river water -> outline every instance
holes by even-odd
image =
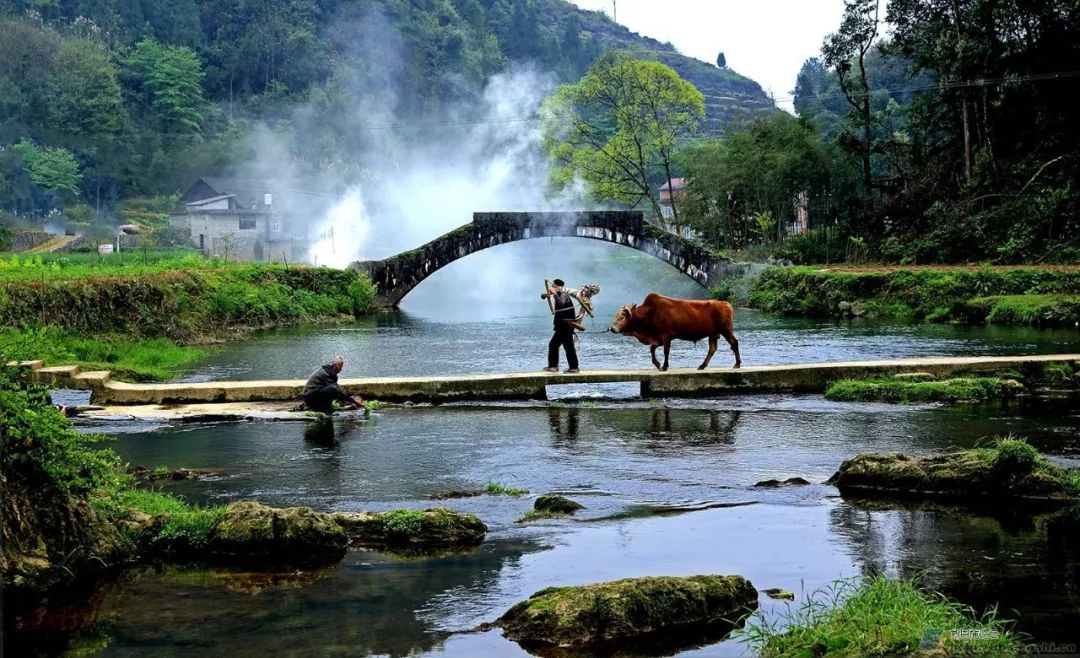
[[[796,604],[836,579],[883,570],[891,574],[920,574],[929,585],[982,611],[993,605],[1036,642],[1079,643],[1080,599],[1080,512],[1068,510],[1034,517],[1008,510],[876,507],[843,500],[824,482],[844,459],[861,452],[924,452],[975,445],[994,434],[1022,434],[1060,463],[1080,467],[1080,405],[1068,398],[947,407],[831,403],[812,395],[733,396],[702,400],[641,400],[619,387],[552,388],[561,402],[389,407],[365,421],[339,418],[330,423],[264,422],[182,427],[118,424],[86,428],[116,435],[115,449],[131,464],[208,469],[218,474],[210,479],[165,485],[195,503],[216,504],[242,499],[336,511],[443,505],[477,514],[490,526],[487,540],[473,551],[422,558],[354,550],[341,563],[316,572],[272,574],[192,567],[146,567],[69,606],[60,604],[7,640],[50,653],[69,645],[113,655],[325,655],[528,656],[497,632],[467,632],[543,587],[649,575],[742,574],[760,589],[779,587],[797,593]],[[481,294],[474,269],[439,276],[407,297],[403,312],[330,328],[296,328],[272,332],[220,350],[184,378],[303,377],[333,353],[347,356],[346,376],[529,370],[542,367],[551,320],[535,289],[503,285]],[[778,319],[740,309],[736,323],[746,364],[957,354],[1004,354],[1080,351],[1080,332]],[[643,261],[615,262],[637,274],[640,284],[607,285],[614,256],[598,248],[595,267],[587,263],[565,277],[571,285],[602,280],[596,329],[603,329],[619,304],[639,300],[651,287],[688,297],[700,292]],[[581,337],[582,367],[646,367],[649,351],[634,340],[597,331]],[[574,518],[518,524],[538,494],[560,492],[587,506]],[[694,637],[666,652],[686,656],[739,656],[749,650],[737,641]],[[442,491],[480,488],[492,481],[527,489],[528,495],[431,500]],[[705,346],[684,344],[672,351],[673,366],[697,365]],[[759,479],[805,477],[812,485],[780,489],[755,488]],[[760,597],[767,618],[782,619],[787,604]],[[721,346],[713,365],[729,366],[731,355]],[[550,272],[523,258],[522,272]]]

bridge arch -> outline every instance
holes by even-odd
[[[646,223],[641,211],[584,211],[578,212],[475,212],[472,221],[415,249],[380,260],[355,262],[349,266],[367,273],[378,287],[378,304],[385,307],[396,307],[404,296],[430,275],[454,261],[487,248],[516,241],[548,237],[575,237],[600,240],[636,249],[666,262],[705,287],[715,285],[729,274],[731,262],[690,241]]]

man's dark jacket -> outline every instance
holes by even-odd
[[[573,329],[569,323],[575,319],[575,312],[573,300],[570,294],[562,290],[553,295],[555,312],[553,320],[553,325],[556,330],[572,331]]]
[[[311,393],[319,390],[331,384],[336,384],[338,380],[338,375],[334,370],[332,364],[326,364],[317,369],[309,378],[303,390],[303,395],[307,395]]]

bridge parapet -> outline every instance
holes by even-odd
[[[378,287],[380,305],[395,308],[402,298],[424,279],[451,262],[480,250],[515,241],[547,237],[575,237],[600,240],[633,248],[665,261],[704,286],[714,285],[729,273],[731,262],[690,241],[646,223],[640,211],[575,211],[571,212],[478,212],[473,214],[473,221],[410,251],[378,261],[355,262],[351,267],[367,272]]]

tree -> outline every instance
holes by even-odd
[[[722,69],[726,67],[726,58],[722,50],[718,55],[716,62],[717,66]]]
[[[104,137],[118,134],[124,123],[121,89],[113,63],[108,54],[95,42],[86,38],[70,38],[63,40],[56,54],[53,68],[48,80],[50,104],[49,120],[54,129],[63,132],[92,137]]]
[[[755,120],[723,139],[698,143],[680,151],[677,159],[687,175],[687,197],[683,204],[689,222],[711,244],[718,247],[741,248],[752,242],[780,240],[801,210],[807,212],[812,223],[820,224],[845,219],[846,207],[857,193],[857,174],[850,157],[834,145],[822,142],[810,124],[783,113],[776,113]]]
[[[673,176],[673,156],[681,141],[695,133],[704,115],[704,97],[696,88],[668,67],[658,62],[634,59],[623,53],[609,53],[598,60],[578,83],[560,86],[541,108],[541,123],[544,148],[554,163],[552,175],[556,184],[566,184],[575,178],[583,179],[597,198],[635,205],[647,200],[656,218],[662,218],[657,181],[668,181],[669,187]],[[678,207],[672,198],[673,224],[679,226]]]
[[[41,83],[49,77],[60,40],[57,34],[51,30],[22,19],[0,20],[0,91],[0,122],[17,134],[39,135],[50,104],[46,86]]]
[[[81,178],[78,164],[73,155],[64,148],[54,147],[41,149],[24,139],[12,148],[22,156],[24,166],[30,175],[31,181],[42,189],[54,191],[69,199],[78,197]]]
[[[862,136],[859,148],[862,159],[864,186],[868,194],[872,185],[871,161],[872,133],[871,98],[866,66],[866,57],[878,35],[879,0],[845,0],[845,9],[839,30],[826,37],[822,50],[826,64],[835,71],[840,88],[856,117],[856,124],[861,130]]]
[[[144,108],[149,108],[158,120],[162,129],[171,133],[201,133],[205,109],[205,102],[201,85],[204,74],[199,58],[191,49],[181,46],[162,46],[152,39],[144,39],[138,43],[124,61],[132,79],[132,85]]]

